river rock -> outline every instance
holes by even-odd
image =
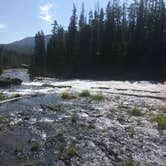
[[[4,87],[14,85],[21,85],[22,82],[23,81],[17,78],[12,79],[10,78],[1,78],[0,81],[0,87]]]

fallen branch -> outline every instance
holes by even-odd
[[[30,96],[25,96],[12,98],[4,100],[0,102],[0,105],[3,104],[10,102],[16,101],[21,99],[25,99],[35,97],[38,95],[28,95]]]
[[[90,87],[93,89],[101,89],[108,90],[113,88],[105,87]]]
[[[60,86],[46,84],[41,85],[45,87],[60,88],[72,88],[72,86],[58,85]]]

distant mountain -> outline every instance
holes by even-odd
[[[33,37],[29,37],[25,38],[21,40],[17,41],[7,44],[3,44],[3,46],[7,49],[15,50],[16,51],[20,53],[25,54],[32,55],[35,43],[35,38]],[[50,39],[51,35],[46,35],[45,37],[46,41],[46,45],[47,44],[49,39]]]

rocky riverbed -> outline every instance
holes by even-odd
[[[166,83],[158,83],[141,81],[137,82],[131,81],[104,81],[82,80],[61,80],[49,78],[35,78],[32,82],[30,79],[26,69],[11,69],[5,71],[1,77],[19,78],[24,82],[19,86],[11,86],[0,90],[0,165],[5,166],[64,166],[68,165],[75,166],[130,166],[134,165],[149,166],[166,166]]]

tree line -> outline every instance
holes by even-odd
[[[88,75],[94,74],[99,75],[108,75],[119,74],[123,75],[126,73],[135,73],[135,75],[162,75],[166,74],[166,9],[164,0],[135,0],[129,4],[127,0],[122,3],[118,0],[113,0],[108,2],[106,8],[100,8],[99,5],[87,15],[83,3],[79,17],[77,14],[77,10],[75,5],[73,5],[73,9],[69,24],[68,29],[65,29],[55,21],[53,25],[51,38],[46,46],[44,34],[42,31],[38,32],[35,37],[35,45],[31,71],[34,72],[41,69],[45,70],[45,71],[59,75],[67,75],[71,76]]]
[[[30,64],[30,58],[31,60],[30,56],[21,54],[22,53],[19,53],[16,51],[4,48],[2,45],[0,48],[0,64],[1,72],[3,68],[7,68],[20,67],[22,63],[23,64]]]

